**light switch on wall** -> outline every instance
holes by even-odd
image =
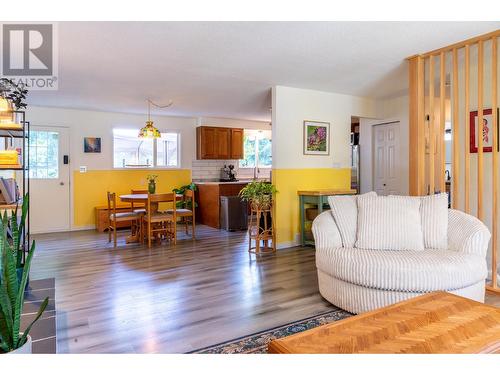
[[[85,166],[80,166],[79,169],[80,173],[86,173],[87,171],[87,167]]]

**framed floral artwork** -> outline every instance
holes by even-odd
[[[309,121],[305,120],[304,123],[304,143],[304,149],[303,151],[305,155],[329,155],[330,151],[329,138],[330,140],[330,123],[326,122]]]
[[[492,152],[493,138],[493,122],[492,109],[483,109],[483,127],[482,131],[483,143],[483,153]],[[471,111],[470,114],[470,153],[478,153],[478,111]],[[499,129],[498,116],[498,111],[497,114],[497,134]]]

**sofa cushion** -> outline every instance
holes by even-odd
[[[357,220],[358,212],[357,201],[358,197],[369,196],[376,196],[376,192],[371,192],[361,195],[345,195],[329,196],[328,201],[332,214],[341,236],[342,242],[344,247],[353,247],[356,241],[357,227]]]
[[[386,290],[409,292],[428,292],[438,290],[453,290],[469,286],[485,279],[487,275],[487,268],[485,258],[478,255],[439,249],[426,249],[422,251],[405,251],[369,250],[354,248],[327,248],[316,252],[316,264],[318,269],[338,279],[361,286]]]
[[[358,214],[356,247],[364,249],[385,250],[424,250],[424,245],[421,220],[420,207],[421,201],[419,197],[394,196],[371,196],[365,195],[358,197]]]
[[[447,234],[448,230],[448,193],[441,193],[432,195],[421,197],[421,205],[420,209],[422,224],[422,228],[425,248],[446,249],[448,248],[448,238]]]

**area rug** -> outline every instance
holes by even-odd
[[[190,352],[196,354],[262,354],[267,353],[267,349],[268,345],[272,340],[284,337],[329,323],[343,319],[353,315],[336,307],[336,309],[297,321],[256,333],[228,341]]]

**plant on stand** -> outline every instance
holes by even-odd
[[[267,210],[271,205],[273,199],[273,195],[277,193],[276,187],[268,182],[257,181],[253,181],[248,184],[239,192],[239,196],[245,200],[249,201],[250,205],[253,210]]]
[[[158,177],[158,175],[149,175],[147,176],[148,186],[148,190],[149,194],[155,194],[156,190],[156,181]]]
[[[13,230],[17,225],[17,218],[8,217],[6,211],[0,221],[0,353],[31,353],[31,340],[29,333],[33,325],[42,315],[48,304],[49,298],[47,297],[41,304],[37,314],[32,322],[21,333],[21,316],[23,309],[26,286],[35,249],[35,242],[33,241],[22,266],[21,277],[18,279],[18,266],[19,252],[23,252],[23,246],[19,245],[19,241]],[[8,237],[9,223],[13,234],[12,239]],[[16,226],[12,227],[13,221],[16,221]],[[23,214],[25,211],[23,201]]]
[[[273,195],[277,193],[276,187],[270,183],[265,182],[253,181],[247,185],[240,191],[239,196],[250,203],[251,211],[249,229],[249,252],[257,254],[271,253],[276,251],[275,236],[272,214]],[[252,246],[252,239],[256,245]],[[268,245],[271,240],[272,246]],[[262,247],[260,244],[262,241]]]

